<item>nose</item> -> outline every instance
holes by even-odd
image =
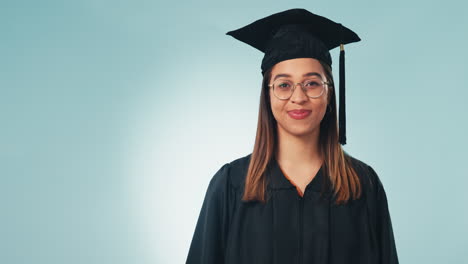
[[[308,100],[308,96],[307,96],[302,88],[301,84],[297,83],[299,84],[296,84],[295,88],[292,95],[291,95],[290,99],[293,103],[297,103],[299,104],[303,103]]]

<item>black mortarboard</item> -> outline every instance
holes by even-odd
[[[331,67],[332,62],[329,50],[340,46],[339,99],[339,141],[342,145],[346,144],[345,94],[345,87],[344,44],[361,41],[357,34],[340,24],[318,15],[312,13],[304,9],[296,8],[280,12],[255,21],[250,24],[236,30],[225,33],[239,40],[250,45],[259,50],[265,53],[261,64],[262,76],[271,67],[277,63],[286,60],[296,58],[314,58],[323,61]]]

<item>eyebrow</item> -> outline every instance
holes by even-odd
[[[309,72],[305,74],[304,73],[303,77],[312,76],[317,76],[321,78],[323,77],[318,73],[316,72]],[[277,78],[284,77],[292,77],[291,75],[283,73],[279,74],[278,74],[274,77],[273,81],[277,79]]]

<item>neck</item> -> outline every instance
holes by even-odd
[[[319,142],[320,128],[316,129],[311,133],[303,136],[299,136],[293,135],[289,133],[278,127],[278,145],[277,158],[278,162],[285,164],[322,164],[322,156],[320,152],[319,146]]]

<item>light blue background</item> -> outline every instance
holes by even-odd
[[[230,1],[183,2],[85,0],[81,1],[3,1],[0,7],[0,177],[0,263],[68,263],[184,263],[209,179],[223,164],[251,152],[255,136],[261,80],[260,65],[263,53],[224,34],[265,16],[291,8],[301,7],[342,23],[357,32],[363,41],[346,46],[347,102],[347,152],[373,166],[383,182],[387,192],[400,263],[467,263],[467,197],[468,171],[466,163],[467,105],[466,64],[468,60],[468,6],[460,1],[308,1]],[[338,49],[332,51],[335,78],[338,82]]]

